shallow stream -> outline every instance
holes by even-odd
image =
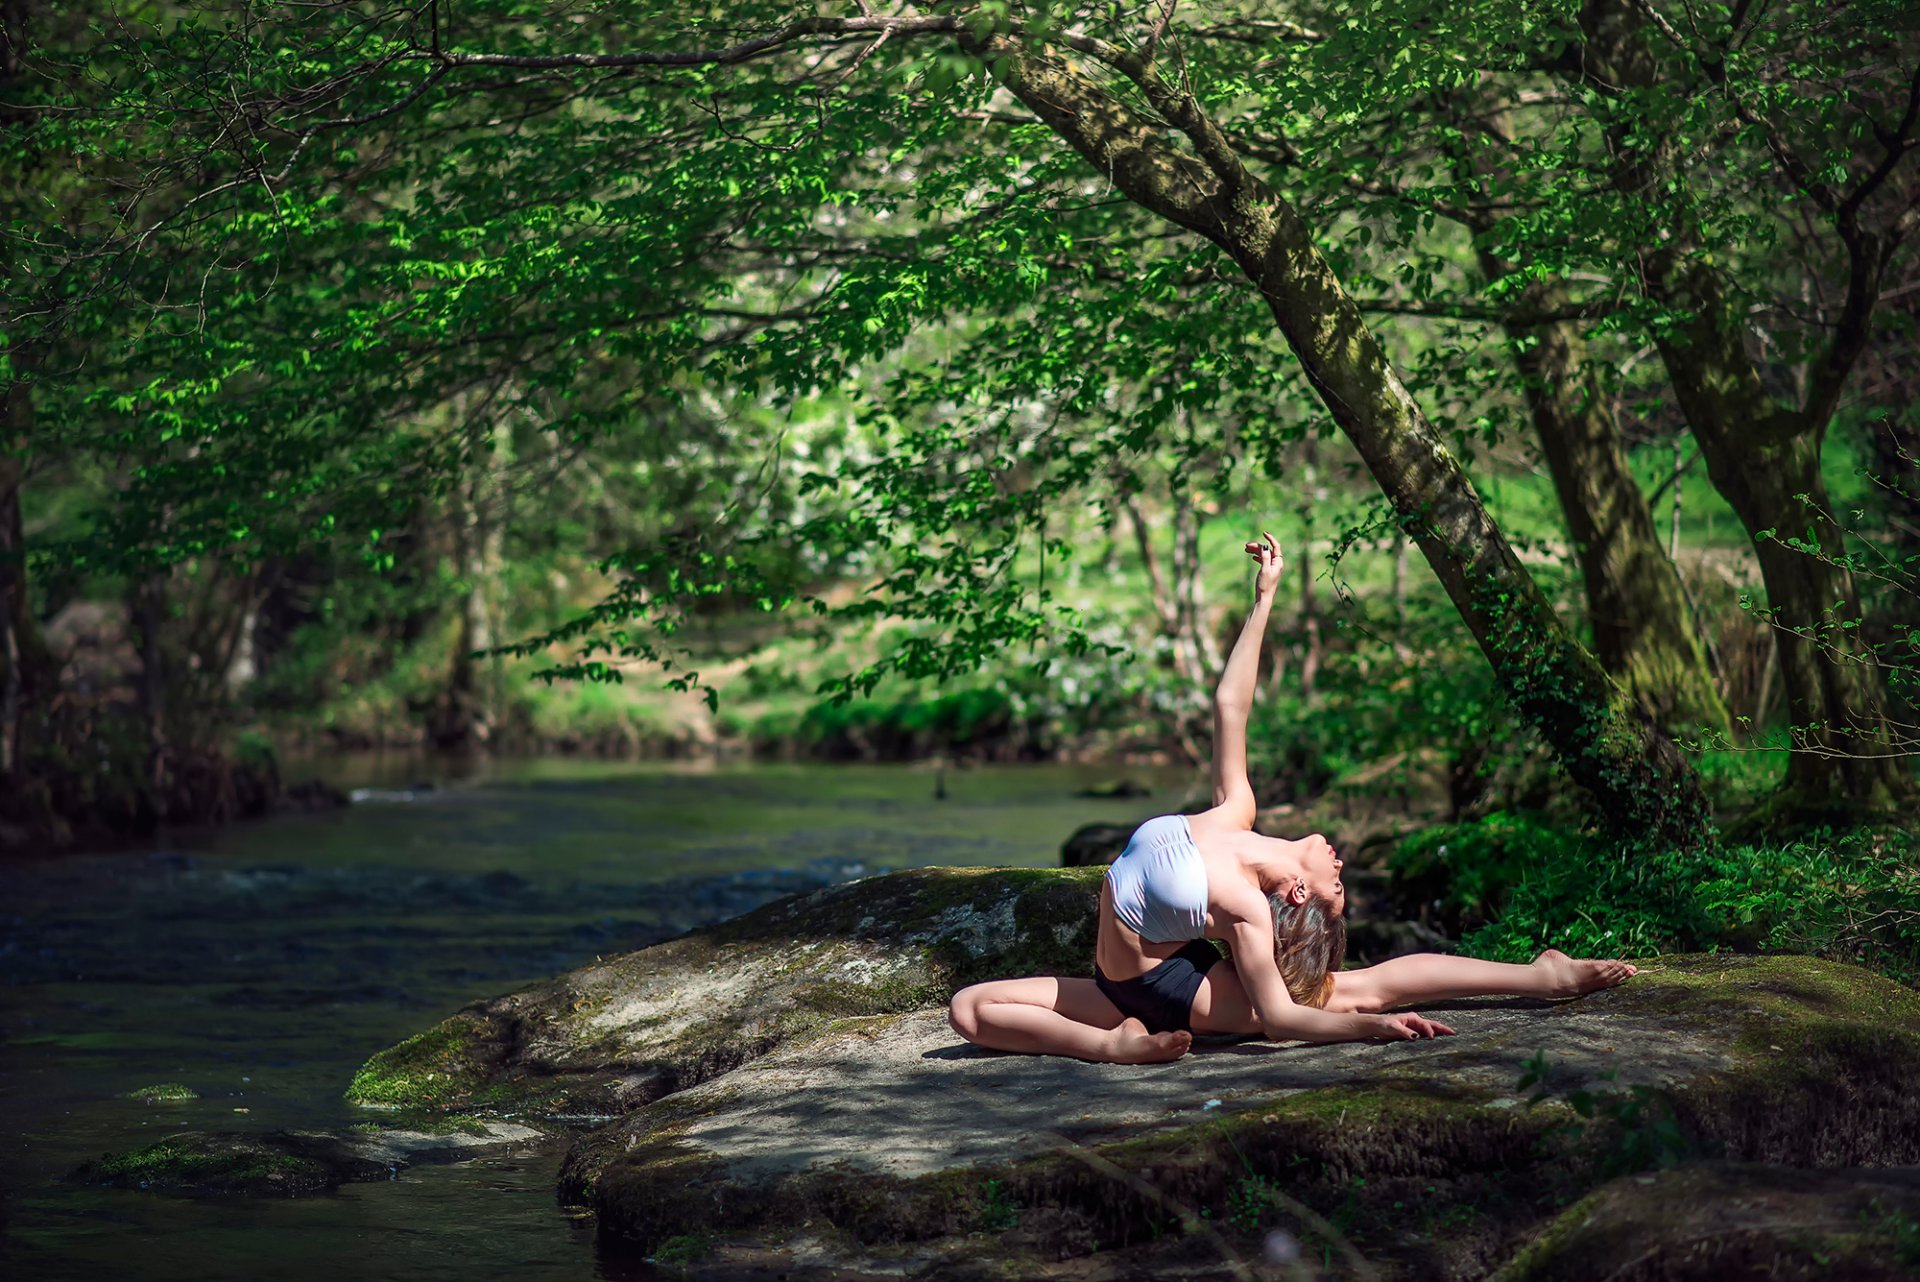
[[[366,798],[343,812],[278,818],[116,853],[0,861],[0,1275],[10,1279],[645,1278],[647,1267],[599,1258],[589,1223],[569,1219],[552,1197],[559,1151],[408,1170],[399,1180],[303,1199],[194,1199],[84,1186],[65,1178],[77,1164],[185,1129],[341,1129],[361,1119],[339,1096],[366,1056],[478,998],[753,908],[785,894],[892,868],[932,864],[1051,865],[1072,829],[1093,820],[1127,823],[1179,805],[1185,772],[1127,771],[1156,788],[1145,800],[1095,800],[1073,794],[1116,773],[1100,767],[994,767],[948,772],[941,801],[928,768],[845,766],[643,766],[569,762],[498,763],[479,777],[422,779],[419,763],[341,759],[309,769]],[[183,1083],[199,1099],[146,1105],[122,1096],[158,1083]]]

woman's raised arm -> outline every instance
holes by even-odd
[[[1229,656],[1214,696],[1213,807],[1229,811],[1228,817],[1239,826],[1251,828],[1255,813],[1255,800],[1247,772],[1246,729],[1251,710],[1263,640],[1283,564],[1279,547],[1271,535],[1263,533],[1261,542],[1246,544],[1247,553],[1258,563],[1254,606]]]

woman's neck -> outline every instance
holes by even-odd
[[[1242,864],[1252,875],[1263,893],[1270,894],[1289,888],[1302,875],[1298,855],[1293,848],[1295,843],[1250,833],[1250,839],[1241,849]]]

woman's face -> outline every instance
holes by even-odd
[[[1340,876],[1344,862],[1323,834],[1313,834],[1302,840],[1302,873],[1310,893],[1324,897],[1333,903],[1338,914],[1344,916],[1346,905],[1344,886]]]

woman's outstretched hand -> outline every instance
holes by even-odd
[[[1250,542],[1245,545],[1246,552],[1255,560],[1259,567],[1256,580],[1256,593],[1260,596],[1270,595],[1277,587],[1283,568],[1283,559],[1277,542],[1270,533],[1262,532],[1261,542]]]
[[[1454,1035],[1454,1030],[1437,1022],[1412,1013],[1397,1013],[1377,1016],[1377,1031],[1372,1039],[1387,1041],[1420,1039]]]

